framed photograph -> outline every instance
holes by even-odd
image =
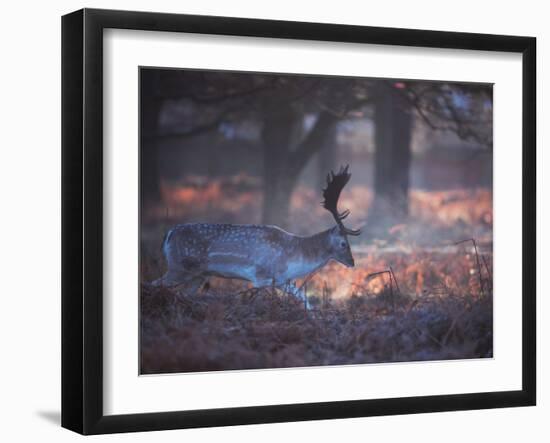
[[[62,17],[62,157],[63,161],[62,426],[83,434],[93,434],[536,405],[535,73],[535,38],[217,17],[84,9]]]

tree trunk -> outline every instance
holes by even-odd
[[[410,108],[402,98],[395,92],[391,90],[387,90],[378,97],[375,106],[375,137],[376,149],[375,153],[374,184],[375,198],[369,216],[370,222],[381,225],[398,223],[404,220],[408,214],[409,173],[411,157],[412,116]]]
[[[262,133],[262,137],[264,144],[264,195],[262,217],[262,223],[276,225],[282,228],[287,228],[291,195],[297,176],[289,170],[289,166],[291,155],[291,142],[297,120],[301,122],[295,114],[290,105],[280,103],[276,105],[272,105],[267,112]]]
[[[324,140],[318,153],[317,158],[317,171],[318,189],[323,189],[327,186],[326,178],[328,173],[332,170],[337,170],[341,165],[336,164],[337,151],[336,148],[336,130],[334,127],[325,141]]]
[[[158,156],[158,149],[159,121],[162,104],[162,101],[156,95],[155,83],[157,74],[156,71],[143,71],[141,79],[140,110],[140,198],[142,210],[151,204],[160,202],[161,197],[160,188],[160,176]]]
[[[287,103],[279,104],[267,111],[262,134],[264,145],[264,198],[262,223],[267,224],[273,224],[283,228],[288,228],[291,196],[301,172],[314,155],[327,143],[327,139],[334,140],[331,136],[335,129],[338,118],[325,112],[320,113],[316,122],[301,143],[294,150],[292,147],[298,125],[302,125],[304,120],[304,114],[294,109]]]

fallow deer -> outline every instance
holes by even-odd
[[[296,279],[306,276],[322,267],[331,259],[335,260],[348,267],[354,267],[354,260],[347,237],[360,235],[360,230],[347,229],[342,222],[350,213],[349,209],[338,213],[337,206],[340,193],[351,177],[347,166],[335,174],[331,171],[327,176],[327,186],[323,191],[324,200],[321,205],[333,215],[337,226],[313,235],[305,237],[291,234],[276,226],[268,225],[252,225],[189,223],[177,225],[166,233],[162,248],[166,259],[168,269],[165,275],[154,282],[154,285],[171,286],[186,285],[189,293],[195,293],[209,276],[246,280],[257,288],[272,286],[277,287],[294,283]],[[293,294],[301,298],[308,307],[305,295],[301,292]]]

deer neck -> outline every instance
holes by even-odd
[[[330,229],[308,237],[301,237],[297,238],[296,247],[293,254],[292,261],[300,263],[306,273],[310,273],[325,265],[332,256],[329,247],[330,243],[329,239]]]

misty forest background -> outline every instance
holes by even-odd
[[[142,68],[140,72],[140,246],[142,371],[147,373],[481,357],[492,356],[492,85],[422,81]],[[315,310],[307,313],[292,299],[274,290],[255,291],[241,282],[213,278],[196,297],[186,295],[184,290],[153,289],[147,284],[165,271],[160,248],[165,231],[175,224],[194,221],[273,224],[296,234],[310,235],[334,225],[331,215],[320,206],[321,192],[328,171],[349,163],[353,178],[342,193],[339,208],[352,210],[345,225],[364,230],[361,236],[350,240],[357,267],[349,270],[333,263],[303,281]]]

